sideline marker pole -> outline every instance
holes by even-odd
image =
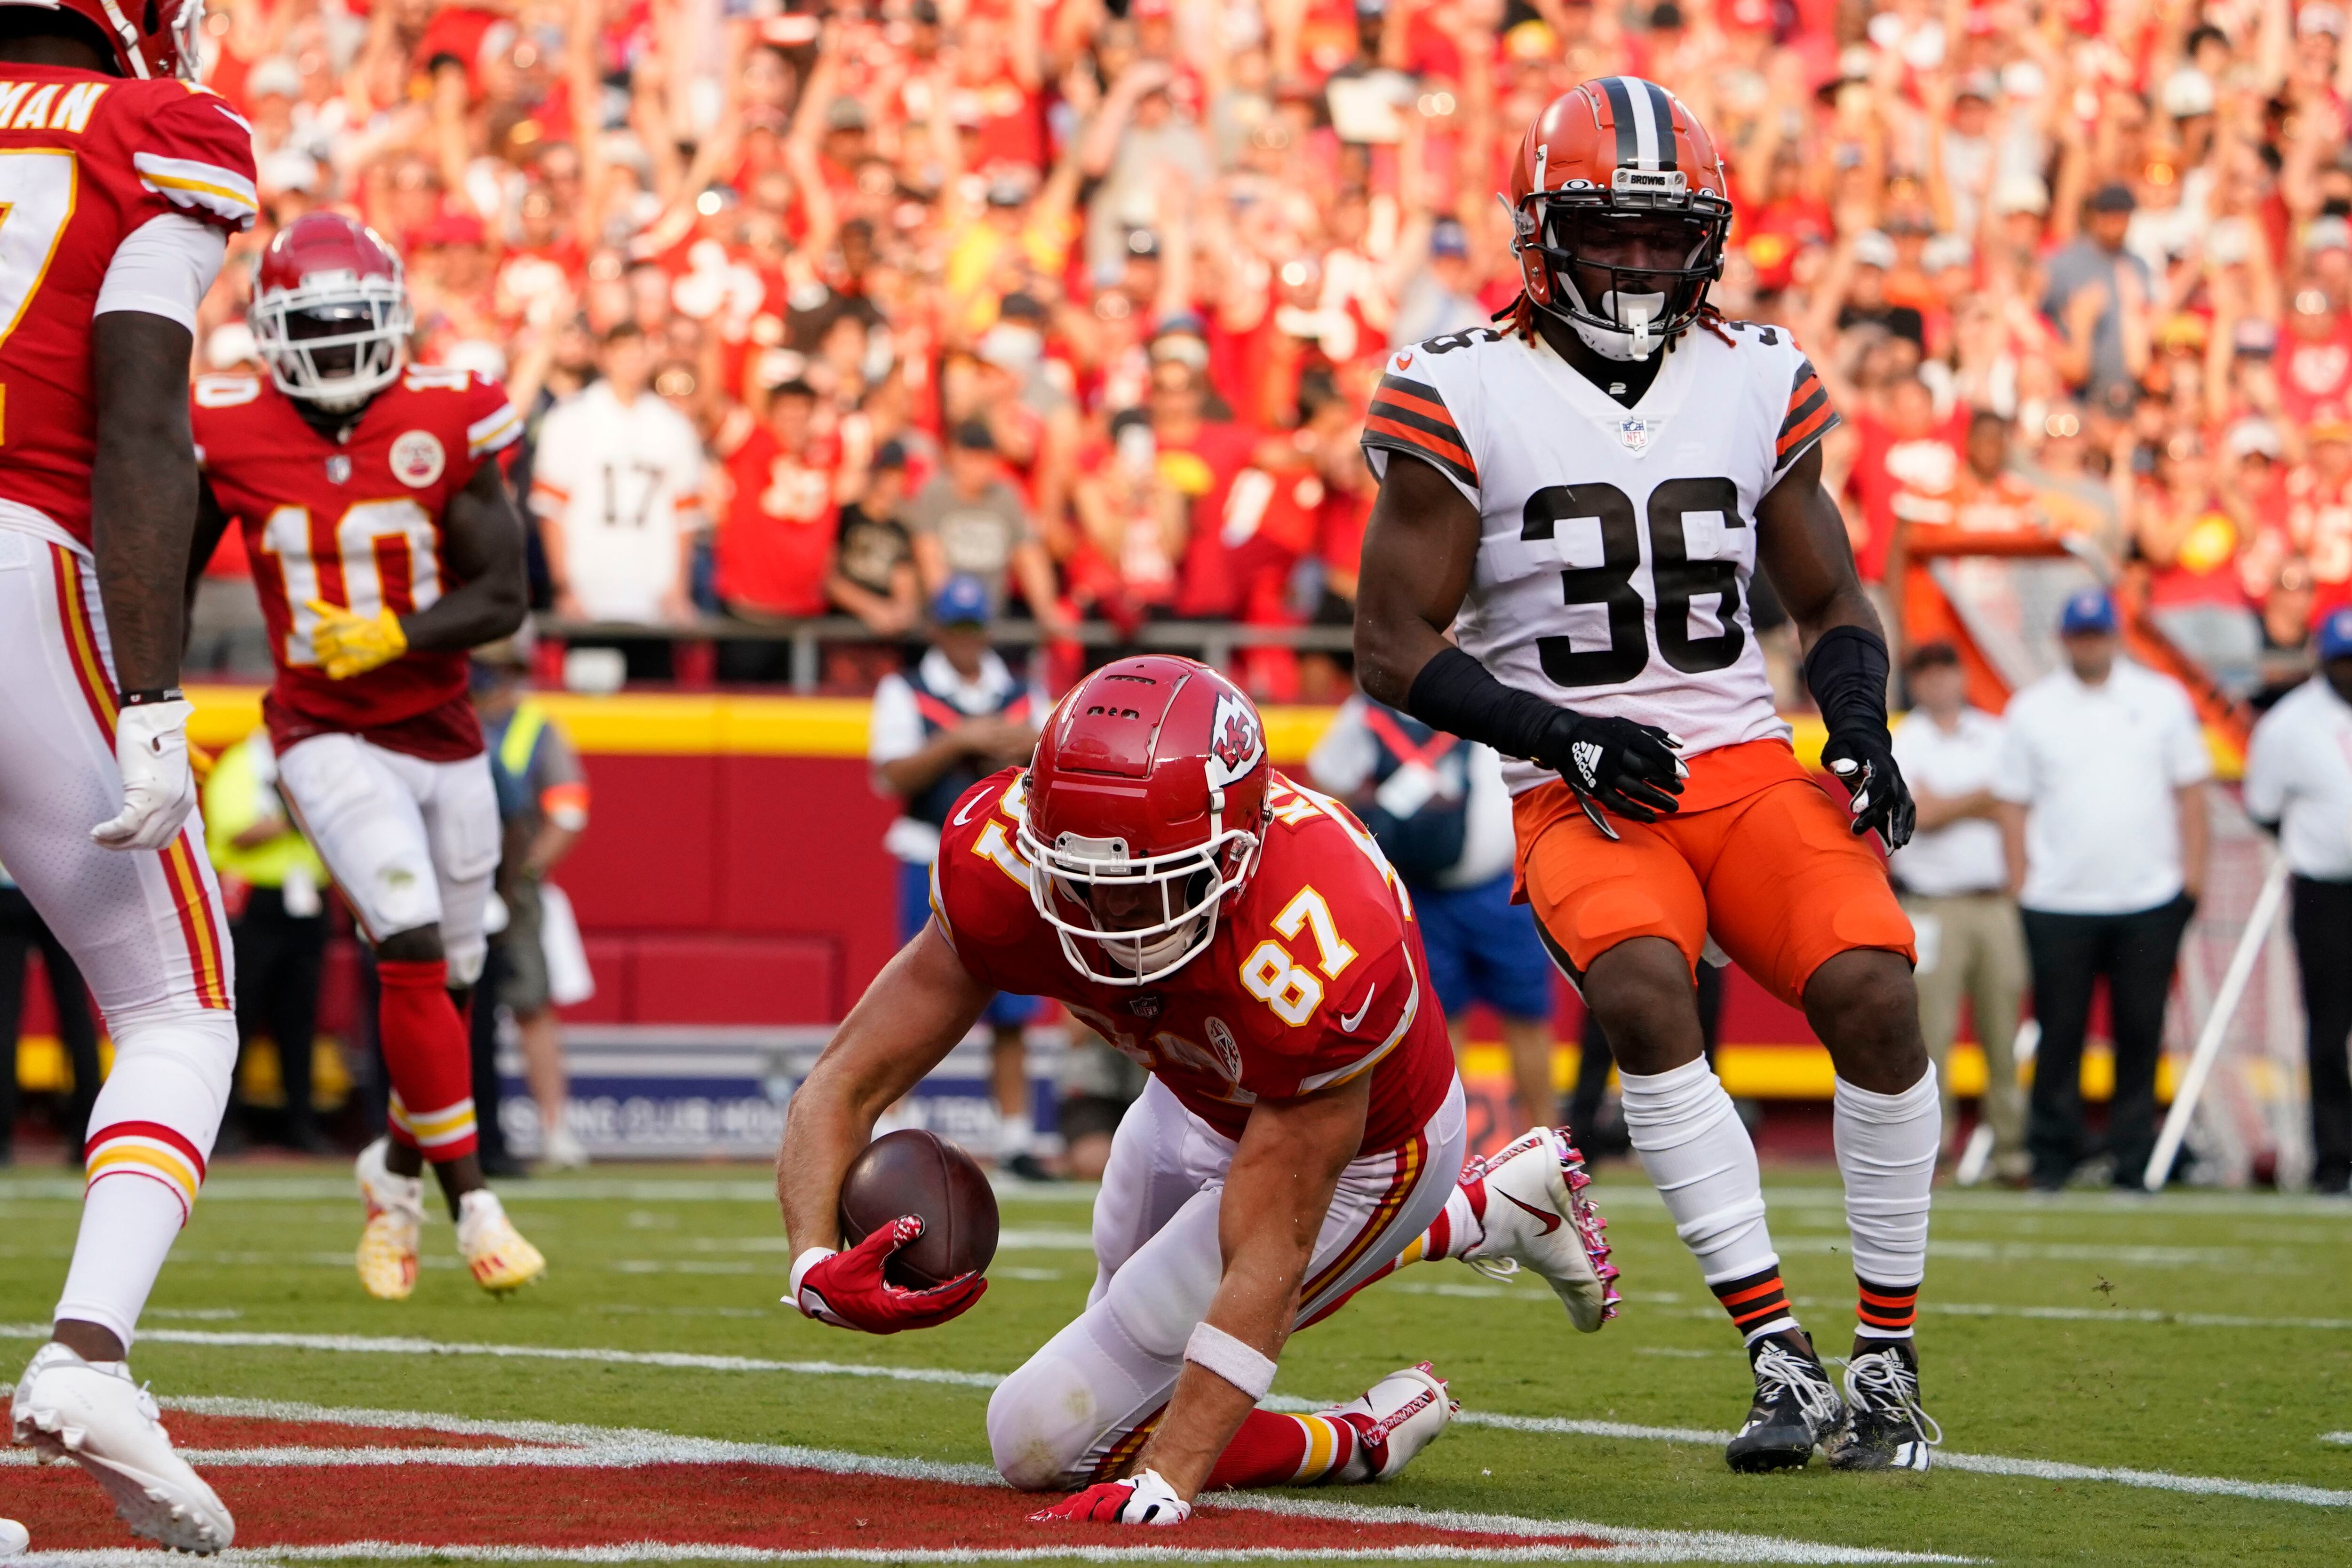
[[[2230,1025],[2252,976],[2256,959],[2276,919],[2286,888],[2288,868],[2282,856],[2273,860],[2198,1040],[2189,1068],[2178,1090],[2144,1176],[2145,1189],[2158,1193],[2167,1182]]]

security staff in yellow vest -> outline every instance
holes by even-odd
[[[236,967],[236,1013],[241,1054],[258,1035],[275,1041],[286,1101],[278,1141],[306,1153],[329,1153],[332,1147],[315,1123],[312,1092],[312,1066],[317,1011],[328,925],[322,891],[328,881],[323,865],[290,821],[277,786],[277,763],[265,729],[258,728],[220,755],[203,790],[202,805],[208,847],[230,921]],[[232,1136],[252,1113],[239,1103],[243,1115],[224,1124],[224,1137]]]
[[[493,1001],[507,1007],[515,1020],[532,1096],[542,1120],[541,1163],[558,1168],[584,1166],[589,1157],[565,1120],[568,1084],[543,937],[545,879],[586,827],[590,795],[585,772],[567,736],[529,691],[532,639],[525,634],[474,650],[471,677],[473,701],[484,731],[504,823],[504,847],[496,889],[508,914],[507,927],[494,937],[499,977]],[[477,1007],[477,1024],[488,1021],[488,1008]]]

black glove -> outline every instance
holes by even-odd
[[[1916,805],[1892,755],[1890,738],[1885,729],[1855,728],[1832,734],[1821,753],[1824,766],[1849,790],[1853,833],[1858,837],[1876,828],[1890,852],[1902,848],[1912,838],[1916,825]]]
[[[1687,771],[1675,755],[1682,742],[1663,730],[1622,718],[1588,716],[1556,709],[1531,760],[1559,771],[1575,794],[1631,820],[1649,824],[1677,810]]]

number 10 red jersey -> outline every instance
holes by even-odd
[[[499,387],[467,371],[413,366],[370,403],[343,443],[318,431],[274,384],[253,375],[203,376],[194,384],[192,418],[200,470],[220,506],[241,529],[278,672],[264,710],[278,749],[322,731],[364,733],[391,749],[434,760],[455,760],[481,751],[480,734],[467,701],[467,655],[414,650],[376,669],[340,681],[327,678],[310,640],[318,621],[314,599],[367,617],[423,610],[449,588],[441,524],[448,505],[488,459],[520,436],[522,421]]]

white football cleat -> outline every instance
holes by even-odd
[[[1356,1450],[1344,1468],[1330,1479],[1344,1482],[1382,1481],[1402,1470],[1409,1461],[1445,1429],[1461,1406],[1450,1398],[1448,1386],[1425,1362],[1389,1374],[1355,1400],[1317,1412],[1319,1415],[1346,1422],[1358,1434]]]
[[[90,1474],[113,1500],[119,1515],[133,1532],[175,1550],[209,1555],[227,1548],[234,1540],[234,1520],[217,1495],[173,1449],[153,1399],[131,1380],[124,1363],[89,1363],[64,1345],[52,1342],[42,1345],[14,1387],[13,1441],[32,1448],[42,1464],[71,1459]]]
[[[389,1139],[380,1138],[363,1149],[355,1164],[356,1180],[366,1208],[366,1223],[354,1259],[362,1286],[372,1297],[384,1300],[403,1300],[413,1292],[419,1265],[420,1231],[424,1217],[422,1178],[395,1175],[386,1166]]]
[[[23,1555],[29,1551],[31,1536],[29,1532],[22,1523],[12,1519],[0,1518],[0,1562]]]
[[[535,1247],[520,1235],[504,1212],[499,1198],[486,1188],[465,1194],[460,1199],[457,1235],[459,1252],[479,1287],[499,1296],[535,1281],[546,1271],[546,1260]]]
[[[1537,1128],[1486,1159],[1465,1168],[1463,1185],[1484,1182],[1483,1238],[1463,1255],[1464,1260],[1491,1277],[1506,1278],[1522,1264],[1551,1284],[1579,1331],[1592,1332],[1616,1315],[1619,1296],[1612,1284],[1620,1270],[1611,1262],[1603,1216],[1582,1191],[1591,1181],[1564,1129]]]

